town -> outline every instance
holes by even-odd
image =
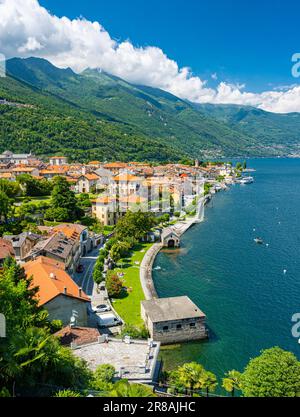
[[[182,234],[195,223],[203,220],[205,204],[209,202],[213,194],[244,178],[241,174],[247,167],[239,163],[234,168],[231,163],[190,161],[183,163],[161,165],[132,162],[112,162],[104,163],[93,161],[86,164],[69,163],[68,158],[61,156],[40,159],[32,154],[17,154],[6,150],[0,157],[1,236],[0,243],[0,268],[5,272],[12,259],[23,269],[31,288],[37,289],[35,296],[38,306],[46,310],[55,337],[77,357],[85,361],[91,371],[95,372],[102,366],[113,366],[113,378],[153,385],[158,384],[161,365],[159,354],[161,345],[205,339],[209,336],[206,324],[206,314],[187,296],[165,298],[158,298],[152,279],[152,270],[155,257],[163,247],[178,250]]]

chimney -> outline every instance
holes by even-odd
[[[64,287],[64,293],[66,296],[67,292],[67,287]]]
[[[82,168],[82,175],[85,175],[86,173],[86,168],[84,165]]]
[[[51,272],[50,275],[51,280],[52,279],[56,279],[55,273]]]

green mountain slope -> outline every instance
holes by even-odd
[[[107,160],[138,160],[142,161],[146,159],[155,161],[176,160],[186,156],[185,153],[155,138],[150,138],[138,132],[131,126],[121,123],[108,122],[104,117],[98,117],[83,109],[54,94],[48,93],[15,78],[9,76],[0,80],[0,99],[4,98],[10,102],[22,104],[30,104],[30,107],[17,107],[5,104],[0,104],[0,151],[7,149],[22,152],[33,150],[37,155],[49,155],[57,153],[64,153],[73,160],[87,161],[92,159]]]
[[[58,69],[46,60],[36,58],[20,59],[15,58],[7,62],[8,77],[0,79],[0,97],[21,103],[32,104],[31,108],[17,108],[0,104],[0,151],[9,148],[20,151],[31,150],[39,154],[48,155],[55,152],[62,152],[74,159],[84,160],[88,159],[155,160],[159,161],[178,160],[182,157],[261,156],[286,155],[296,153],[300,142],[298,134],[300,125],[300,114],[282,115],[269,113],[249,107],[235,106],[194,105],[161,90],[149,87],[130,84],[121,79],[98,70],[87,70],[80,74],[76,74],[70,69]]]
[[[279,114],[268,112],[248,106],[230,105],[216,105],[204,104],[195,106],[198,110],[208,116],[213,117],[223,123],[228,124],[231,128],[252,136],[256,138],[260,145],[264,147],[268,156],[268,149],[274,150],[279,155],[296,154],[300,154],[300,113]]]
[[[142,134],[152,138],[159,139],[162,144],[171,145],[179,150],[192,156],[215,155],[226,155],[251,154],[253,146],[253,139],[243,133],[234,131],[230,127],[196,111],[192,105],[168,93],[149,87],[132,85],[120,79],[97,70],[87,70],[80,74],[76,74],[69,69],[64,70],[56,68],[47,61],[35,58],[30,58],[25,60],[15,59],[9,61],[7,65],[9,73],[15,77],[33,85],[43,91],[54,95],[63,99],[82,110],[89,112],[98,118],[111,122],[125,124],[132,127],[137,134]]]

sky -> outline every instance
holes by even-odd
[[[300,112],[300,78],[292,77],[292,56],[300,51],[299,19],[300,3],[295,0],[242,0],[159,0],[74,0],[70,1],[48,0],[0,0],[0,52],[9,58],[13,56],[37,56],[45,58],[60,67],[69,67],[78,72],[88,67],[101,68],[130,82],[161,88],[187,100],[201,103],[206,102],[217,104],[224,103],[251,105],[270,111],[282,113],[295,111]]]

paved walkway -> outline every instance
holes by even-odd
[[[158,253],[162,247],[162,243],[155,243],[146,253],[141,263],[140,268],[140,279],[144,294],[147,300],[154,298],[158,298],[154,285],[152,277],[152,270],[154,261]]]
[[[140,267],[140,279],[143,290],[146,300],[153,299],[158,297],[153,281],[152,272],[154,262],[157,255],[162,248],[163,247],[162,243],[155,243],[147,252],[144,257]],[[194,224],[203,221],[204,215],[204,209],[205,199],[201,198],[198,203],[197,212],[196,216],[188,220],[179,221],[174,225],[169,228],[173,229],[180,237]]]

